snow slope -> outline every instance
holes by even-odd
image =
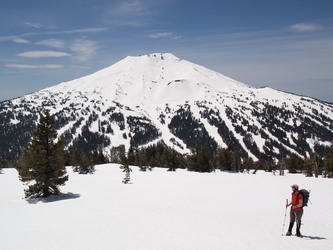
[[[275,176],[271,173],[259,172],[255,175],[251,174],[238,174],[219,172],[203,174],[179,170],[175,172],[168,172],[164,169],[155,169],[151,172],[140,172],[135,166],[131,175],[132,183],[127,185],[121,183],[124,175],[117,164],[97,165],[95,175],[80,175],[68,169],[70,179],[67,184],[61,188],[63,194],[56,198],[50,198],[44,202],[36,200],[25,201],[23,191],[24,187],[18,179],[16,169],[4,169],[0,177],[0,214],[1,220],[0,235],[1,249],[25,249],[29,250],[48,249],[91,249],[134,250],[179,249],[183,250],[260,249],[333,249],[333,202],[329,193],[333,188],[332,179],[314,178],[307,178],[302,175]],[[286,198],[290,199],[290,186],[293,182],[311,190],[311,205],[305,209],[302,231],[304,238],[281,236],[284,218]],[[289,217],[287,214],[285,233]]]

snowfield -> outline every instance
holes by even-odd
[[[43,201],[35,199],[28,201],[24,199],[24,185],[19,181],[16,169],[4,169],[0,177],[0,212],[1,220],[0,235],[1,249],[29,249],[33,250],[70,249],[154,250],[161,249],[180,250],[195,249],[199,250],[246,249],[333,249],[333,202],[332,197],[333,179],[307,178],[302,175],[275,176],[271,173],[259,172],[255,175],[229,173],[217,171],[213,173],[198,173],[179,170],[172,172],[156,168],[151,172],[140,172],[138,168],[132,167],[131,184],[122,184],[124,174],[117,164],[96,165],[96,172],[92,175],[79,175],[68,168],[69,180],[66,185],[61,187],[61,195],[49,198]],[[303,238],[282,236],[286,198],[290,199],[291,193],[290,185],[295,183],[311,191],[310,199],[312,204],[305,208],[302,228]],[[285,235],[289,222],[289,207],[284,230]]]

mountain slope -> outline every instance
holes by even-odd
[[[21,149],[28,141],[37,121],[39,112],[47,108],[56,118],[56,129],[69,147],[74,141],[85,151],[101,149],[108,153],[111,148],[123,144],[129,147],[130,141],[133,145],[140,146],[162,140],[168,145],[183,153],[190,153],[190,148],[200,145],[207,145],[213,150],[219,147],[231,147],[244,157],[261,158],[281,158],[292,152],[306,157],[314,152],[319,152],[332,145],[333,139],[333,105],[310,98],[286,93],[269,88],[254,88],[203,67],[178,58],[171,54],[153,54],[137,57],[128,57],[109,67],[90,75],[71,81],[62,83],[16,99],[0,103],[0,141],[0,157],[4,159],[18,158]]]

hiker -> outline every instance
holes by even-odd
[[[303,196],[299,191],[299,187],[296,183],[291,186],[293,192],[292,193],[292,197],[290,202],[286,204],[286,207],[291,206],[290,213],[290,222],[288,232],[285,234],[288,236],[292,235],[292,229],[296,220],[297,223],[296,234],[297,237],[302,237],[302,236],[300,232],[302,215],[303,215]]]

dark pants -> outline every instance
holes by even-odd
[[[303,209],[299,210],[295,210],[291,208],[290,211],[290,222],[293,223],[294,223],[296,219],[297,224],[301,224],[301,220],[303,215]]]

